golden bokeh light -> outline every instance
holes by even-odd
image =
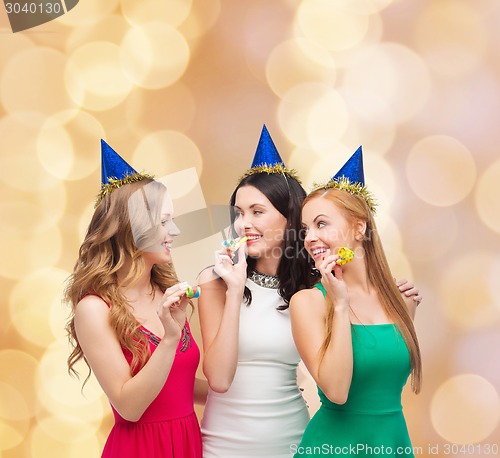
[[[112,108],[123,102],[130,92],[133,86],[131,81],[127,78],[120,65],[120,47],[110,42],[94,41],[83,45],[71,53],[64,71],[66,89],[76,103],[87,109],[99,111]]]
[[[496,233],[500,233],[500,200],[498,196],[498,185],[500,182],[500,161],[496,161],[487,168],[479,178],[475,192],[475,201],[476,209],[482,222],[490,229]]]
[[[0,418],[11,420],[24,420],[29,419],[32,415],[29,411],[25,401],[23,397],[15,387],[9,384],[0,381]],[[0,444],[4,442],[1,440]]]
[[[189,40],[199,39],[211,29],[214,27],[218,20],[222,9],[221,0],[193,0],[193,6],[189,15],[178,28],[181,33]]]
[[[54,177],[62,179],[69,174],[69,172],[73,166],[74,156],[73,145],[69,135],[59,123],[55,123],[53,119],[49,119],[44,124],[38,137],[37,146],[37,156],[43,167]]]
[[[127,124],[137,135],[140,138],[152,132],[164,129],[166,125],[170,126],[170,129],[184,132],[189,130],[195,116],[197,108],[197,103],[191,90],[184,84],[179,82],[171,86],[164,88],[160,91],[152,91],[141,88],[135,88],[127,99],[124,109]]]
[[[79,374],[80,378],[70,378],[68,374],[67,361],[69,354],[69,345],[66,337],[62,337],[48,346],[41,359],[37,370],[36,389],[38,397],[46,410],[54,415],[59,416],[70,414],[96,426],[100,424],[105,414],[103,406],[102,397],[104,396],[101,388],[92,374],[82,391],[83,383],[88,374],[88,369],[84,362],[80,361],[75,367]]]
[[[71,308],[61,302],[66,279],[72,270],[92,215],[100,179],[99,140],[103,138],[136,170],[150,172],[166,185],[172,196],[181,234],[174,245],[173,256],[177,274],[193,284],[200,270],[213,263],[213,251],[220,243],[222,233],[213,234],[204,209],[223,210],[237,181],[251,163],[262,124],[266,124],[287,167],[296,169],[307,192],[314,182],[326,182],[362,144],[366,184],[379,204],[375,218],[394,277],[408,277],[424,296],[415,321],[423,360],[424,378],[422,394],[414,397],[406,386],[403,404],[413,446],[421,447],[419,458],[435,456],[428,447],[468,441],[477,445],[498,442],[500,369],[496,350],[500,345],[499,249],[500,209],[497,188],[500,178],[498,119],[500,115],[500,1],[293,0],[244,2],[213,0],[81,0],[59,18],[13,34],[5,8],[0,6],[0,272],[3,297],[0,332],[0,456],[4,458],[86,458],[99,456],[114,420],[109,403],[93,374],[82,391],[88,367],[79,361],[80,380],[68,375],[66,361],[70,351],[64,329]],[[299,371],[312,414],[319,405],[315,385]],[[197,305],[189,323],[201,349]],[[190,222],[196,211],[205,226]],[[205,407],[194,407],[200,420]],[[196,373],[203,378],[202,364]]]
[[[110,42],[119,45],[127,31],[128,31],[129,25],[125,19],[120,15],[116,14],[112,14],[97,22],[89,24],[85,26],[80,25],[80,26],[70,29],[71,31],[65,43],[65,48],[67,52],[72,51],[91,41]]]
[[[470,330],[480,329],[493,323],[498,323],[500,319],[500,308],[496,305],[493,295],[497,293],[489,289],[489,274],[494,266],[494,254],[484,250],[462,251],[447,262],[447,268],[442,273],[440,288],[440,301],[442,308],[450,322],[463,329]]]
[[[490,293],[493,298],[495,303],[500,311],[500,296],[496,292],[498,285],[498,278],[500,278],[500,256],[497,251],[497,254],[493,260],[490,272],[489,278],[487,279],[489,286]]]
[[[363,160],[364,164],[365,182],[368,189],[373,195],[378,205],[377,210],[377,224],[381,224],[382,215],[389,212],[393,203],[399,196],[396,180],[396,176],[394,168],[390,165],[386,157],[379,155],[368,154],[371,152],[364,147]]]
[[[411,208],[404,209],[400,223],[401,229],[405,234],[407,240],[412,241],[404,246],[410,260],[421,263],[431,263],[438,262],[441,258],[449,253],[457,239],[458,235],[458,224],[456,214],[452,209],[448,208],[437,207],[420,202],[415,202]]]
[[[36,138],[46,118],[37,114],[24,112],[3,116],[0,120],[0,137],[2,141],[2,150],[11,154],[0,155],[0,168],[3,172],[0,176],[0,182],[10,187],[25,191],[39,191],[49,189],[59,185],[56,179],[45,171],[41,166],[36,155]]]
[[[123,70],[130,80],[139,86],[149,89],[157,89],[166,87],[176,82],[186,70],[189,62],[190,54],[189,47],[183,35],[170,25],[158,22],[154,22],[134,27],[128,31],[123,40],[121,46],[120,59]]]
[[[420,57],[410,49],[399,44],[391,43],[385,43],[367,47],[359,53],[356,60],[347,68],[343,82],[343,89],[356,96],[368,94],[369,109],[374,117],[382,116],[389,110],[393,113],[394,121],[401,123],[410,119],[422,109],[429,95],[430,89],[430,82],[428,70]]]
[[[347,49],[362,41],[367,31],[369,22],[369,16],[365,14],[358,14],[338,6],[336,2],[332,2],[325,0],[303,0],[300,5],[297,11],[296,20],[301,31],[307,38],[321,47],[333,51]]]
[[[415,277],[414,271],[412,265],[409,261],[406,255],[399,250],[394,250],[392,245],[389,243],[385,243],[384,248],[388,263],[390,267],[391,272],[396,279],[414,279]]]
[[[62,247],[62,239],[60,230],[56,227],[51,227],[43,231],[38,231],[28,236],[22,233],[12,234],[13,233],[1,234],[0,239],[0,251],[5,259],[9,259],[13,262],[0,263],[0,275],[10,279],[20,279],[42,268],[56,265],[61,255]]]
[[[493,329],[489,330],[482,330],[476,333],[469,333],[461,337],[456,350],[453,360],[453,369],[458,373],[473,373],[483,377],[496,387],[500,387],[500,365],[498,365],[497,354],[496,349],[500,348],[500,331]]]
[[[89,226],[93,214],[95,209],[94,206],[94,202],[92,201],[87,204],[81,213],[78,222],[78,241],[83,242]]]
[[[418,141],[411,150],[408,156],[406,167],[408,181],[414,192],[424,201],[435,206],[446,206],[453,205],[461,201],[472,191],[476,178],[476,167],[474,159],[469,150],[456,139],[442,135],[433,135]]]
[[[379,12],[395,1],[396,0],[336,0],[337,7],[353,12],[361,14],[371,14]]]
[[[311,81],[320,81],[333,86],[336,79],[336,68],[333,59],[329,53],[303,38],[298,38],[280,43],[272,52],[267,60],[266,69],[266,78],[269,85],[274,92],[279,96],[284,96],[287,91],[300,84]]]
[[[119,0],[107,0],[104,3],[99,0],[86,0],[83,3],[78,1],[78,8],[73,8],[67,13],[57,18],[55,21],[71,27],[87,26],[99,22],[105,18],[115,10],[118,4]]]
[[[41,429],[50,437],[58,442],[71,444],[72,443],[83,443],[88,441],[94,439],[99,425],[83,421],[79,416],[70,415],[69,411],[66,415],[55,415],[42,419],[39,424]]]
[[[63,75],[67,59],[64,54],[54,49],[42,47],[28,47],[11,58],[3,66],[0,76],[0,93],[4,109],[10,113],[27,111],[45,114],[51,114],[58,111],[74,107],[82,99],[78,97],[70,98],[65,90]]]
[[[38,362],[32,355],[16,349],[5,349],[0,351],[0,383],[9,393],[13,388],[16,392],[15,396],[19,395],[22,399],[18,409],[15,414],[15,420],[24,420],[35,416],[40,408],[36,395],[35,384],[35,378]],[[3,415],[9,411],[4,410]],[[7,409],[7,405],[1,409]],[[5,388],[6,384],[9,388]]]
[[[340,111],[342,111],[341,98],[337,97],[337,93],[328,86],[329,85],[313,82],[308,82],[296,86],[291,89],[284,95],[279,104],[278,113],[278,120],[281,128],[290,141],[296,145],[308,148],[312,146],[309,131],[310,113],[316,102],[318,102],[318,109],[321,113],[321,101],[326,100],[334,105]],[[339,133],[345,131],[345,121],[341,121],[341,128],[336,132]],[[334,125],[330,126],[334,129]]]
[[[105,134],[103,127],[96,118],[84,111],[68,110],[50,117],[42,126],[37,141],[37,156],[44,168],[56,178],[68,180],[78,180],[88,176],[98,168],[98,163],[95,156],[95,138],[104,138]]]
[[[167,24],[173,27],[181,25],[187,19],[192,7],[192,0],[169,0],[166,2],[163,0],[142,0],[138,2],[134,0],[120,0],[121,10],[125,18],[133,25],[139,25],[154,22],[159,22]]]
[[[20,34],[16,35],[12,34],[3,34],[0,49],[0,61],[3,65],[11,59],[11,58],[20,54],[26,50],[34,47],[34,43],[28,36]]]
[[[0,457],[2,450],[7,450],[21,444],[28,432],[30,419],[31,415],[24,399],[20,392],[12,385],[0,382]]]
[[[385,154],[393,144],[395,139],[396,129],[395,115],[391,108],[381,96],[375,92],[361,88],[354,90],[343,88],[342,94],[350,110],[351,119],[356,121],[350,124],[345,136],[345,141],[354,143],[359,142],[359,138],[363,138],[363,143],[375,154]]]
[[[297,147],[290,151],[287,162],[286,163],[289,168],[297,170],[299,175],[299,178],[306,192],[310,192],[312,190],[314,183],[322,183],[328,180],[329,178],[327,171],[330,164],[332,168],[336,166],[336,162],[332,159],[331,161],[323,161],[323,158],[315,150],[307,148]],[[347,155],[347,149],[342,146],[337,146],[335,150],[337,155],[339,151],[344,151]]]
[[[350,121],[347,106],[341,94],[335,90],[331,90],[321,96],[310,105],[306,128],[307,128],[307,135],[309,139],[309,144],[315,149],[327,149],[341,140],[346,131]]]
[[[45,347],[55,340],[55,338],[64,336],[64,323],[61,299],[65,281],[68,276],[68,272],[55,268],[47,268],[28,275],[18,282],[13,289],[9,299],[9,309],[13,324],[17,331],[21,335],[28,341],[38,346]]]
[[[431,3],[415,20],[415,43],[418,50],[434,73],[441,78],[457,78],[471,72],[479,66],[487,51],[488,39],[481,13],[474,5],[468,2],[458,2],[451,0],[445,0]],[[449,19],[445,21],[441,19],[445,17]]]
[[[151,171],[157,176],[162,176],[195,166],[198,174],[201,175],[203,167],[203,162],[200,151],[195,143],[183,133],[169,130],[152,132],[140,141],[135,150],[132,161],[136,170],[142,170]]]
[[[0,420],[0,458],[2,455],[2,450],[7,450],[17,446],[24,440],[25,434],[20,433],[18,429],[15,428],[12,422],[7,423]]]
[[[86,458],[99,456],[101,445],[96,436],[91,434],[91,429],[84,423],[78,425],[74,419],[71,419],[72,425],[67,418],[66,430],[77,433],[75,438],[74,436],[72,442],[70,437],[63,441],[55,439],[48,431],[50,427],[54,426],[61,423],[62,419],[55,420],[49,419],[44,419],[34,427],[30,440],[30,450],[32,458],[51,458],[55,456],[74,458]],[[83,436],[87,437],[83,441],[79,441]],[[77,431],[80,427],[82,432]]]
[[[475,444],[487,439],[497,426],[500,419],[500,401],[498,393],[489,381],[477,375],[471,374],[463,374],[454,376],[442,383],[434,395],[431,404],[431,418],[433,426],[442,438],[451,443],[458,444]]]
[[[2,200],[0,203],[0,213],[2,217],[0,220],[0,232],[3,238],[27,236],[48,230],[59,222],[66,207],[66,193],[63,183],[59,182],[54,182],[54,187],[45,189],[38,192],[22,193],[18,190],[10,187],[4,186],[2,190]]]
[[[414,272],[411,264],[403,249],[402,242],[403,238],[399,226],[389,213],[382,218],[376,217],[375,219],[379,235],[381,239],[386,257],[393,276],[398,279],[414,279]]]

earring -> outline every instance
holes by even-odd
[[[315,267],[311,267],[311,275],[315,277],[319,277],[320,275],[320,274],[319,270]]]

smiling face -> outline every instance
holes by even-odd
[[[171,197],[162,184],[156,182],[152,182],[142,187],[133,193],[128,200],[128,213],[130,221],[130,226],[135,244],[136,248],[141,252],[144,259],[149,265],[158,264],[163,264],[171,262],[171,246],[174,237],[180,233],[177,227],[173,221],[173,205]]]
[[[264,194],[252,185],[245,185],[237,190],[234,209],[235,213],[235,218],[234,223],[236,232],[241,236],[246,235],[248,239],[247,243],[248,255],[255,258],[281,258],[285,231],[287,224],[287,219],[278,211]]]
[[[364,223],[347,218],[344,212],[330,200],[321,197],[317,197],[308,201],[304,206],[302,210],[302,221],[305,232],[305,239],[304,244],[306,249],[317,265],[321,262],[323,258],[331,254],[335,254],[339,248],[344,246],[353,249],[361,243],[356,240],[356,236],[364,231]]]

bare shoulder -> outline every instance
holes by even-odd
[[[212,267],[208,267],[202,271],[198,277],[198,285],[200,286],[202,294],[198,300],[198,306],[204,307],[203,304],[210,303],[212,307],[214,302],[225,302],[225,296],[227,288],[223,280],[214,272]]]
[[[311,303],[317,306],[324,304],[324,297],[321,291],[317,288],[313,288],[301,290],[293,295],[290,301],[290,308],[293,309],[293,308],[298,309],[304,307],[309,307]]]
[[[213,269],[213,266],[209,266],[204,269],[199,273],[198,277],[198,281],[200,284],[216,280],[219,278]]]
[[[108,324],[109,308],[106,302],[101,297],[90,294],[81,299],[77,304],[75,310],[75,323],[81,322],[82,323],[90,323],[95,324],[99,323]]]

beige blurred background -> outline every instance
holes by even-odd
[[[306,189],[333,174],[359,145],[363,145],[367,185],[379,199],[378,223],[395,276],[413,279],[424,296],[416,321],[424,362],[424,386],[420,396],[405,390],[404,408],[416,455],[486,456],[500,444],[500,296],[498,289],[500,274],[500,166],[498,121],[500,117],[500,4],[499,0],[246,0],[82,0],[71,12],[50,23],[13,35],[2,3],[0,7],[0,368],[0,458],[98,457],[113,421],[107,401],[93,378],[81,394],[81,382],[68,377],[65,365],[68,349],[63,328],[68,311],[61,303],[62,285],[72,270],[100,182],[100,137],[104,139],[137,170],[146,170],[169,180],[179,216],[227,202],[239,176],[250,165],[263,122],[267,125],[286,164],[298,170]],[[221,235],[203,232],[202,239],[180,239],[174,254],[179,277],[194,282],[198,271],[210,262]],[[318,407],[311,381],[302,379],[313,412]],[[201,345],[196,312],[191,321]]]

